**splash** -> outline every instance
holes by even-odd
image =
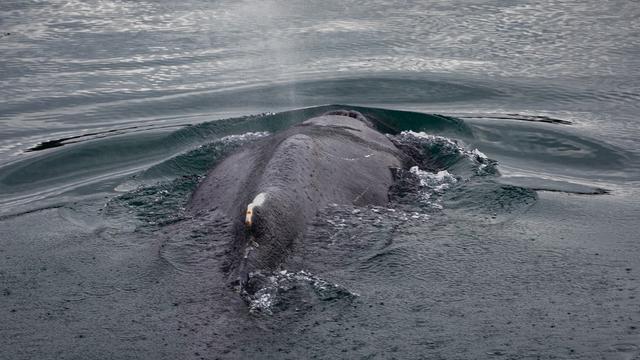
[[[463,167],[467,168],[470,173],[467,177],[474,175],[498,175],[497,162],[488,158],[485,154],[475,148],[471,150],[464,146],[460,141],[441,136],[433,135],[422,132],[404,131],[397,135],[388,135],[394,144],[411,156],[420,168],[433,172],[438,172],[444,170]]]
[[[311,297],[310,300],[323,301],[331,301],[341,299],[352,299],[359,296],[358,294],[353,292],[338,284],[331,283],[304,270],[296,271],[281,270],[274,272],[255,272],[250,274],[247,289],[243,290],[242,296],[248,304],[250,313],[273,315],[278,309],[282,310],[287,307],[287,299],[293,291],[302,289],[305,297]],[[306,300],[294,299],[293,303],[297,306],[307,302]]]
[[[419,191],[421,196],[424,201],[428,201],[436,195],[440,195],[445,191],[458,182],[458,179],[446,170],[443,170],[436,173],[425,171],[420,169],[416,166],[409,168],[409,173],[415,175],[419,180]],[[436,207],[442,207],[435,202],[430,203]]]

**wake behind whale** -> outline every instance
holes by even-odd
[[[227,270],[232,281],[238,281],[243,288],[251,273],[262,270],[271,271],[277,269],[296,242],[301,240],[309,223],[321,209],[331,204],[356,205],[385,205],[389,200],[389,191],[394,181],[392,169],[402,168],[408,161],[407,157],[384,135],[374,129],[363,115],[354,111],[335,111],[307,120],[282,132],[258,141],[231,155],[210,171],[191,198],[188,209],[195,214],[214,213],[227,219],[232,225],[233,237],[230,264]]]

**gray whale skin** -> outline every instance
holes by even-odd
[[[228,269],[231,280],[243,287],[252,271],[276,271],[296,242],[302,239],[307,225],[322,208],[332,203],[357,206],[386,204],[389,200],[389,190],[394,180],[392,169],[402,167],[404,156],[387,137],[374,129],[366,118],[358,112],[341,110],[328,113],[305,121],[282,132],[268,136],[242,148],[225,159],[210,171],[192,195],[188,208],[194,214],[210,213],[215,211],[232,223],[233,240],[231,246],[231,257]]]

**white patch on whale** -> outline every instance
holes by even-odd
[[[254,199],[247,207],[245,219],[245,225],[247,226],[251,226],[252,224],[253,211],[254,207],[257,207],[263,205],[264,201],[266,200],[266,196],[267,194],[263,192],[264,193],[259,193]]]

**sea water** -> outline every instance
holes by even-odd
[[[640,245],[638,239],[640,212],[640,5],[633,1],[255,1],[3,0],[0,4],[0,346],[7,359],[119,358],[180,359],[195,358],[496,359],[633,359],[640,356]],[[238,294],[223,271],[229,255],[228,225],[211,216],[193,217],[183,210],[200,179],[227,154],[318,114],[341,108],[359,110],[396,144],[419,161],[398,174],[388,207],[329,206],[320,213],[279,271],[251,274],[259,288],[254,295]]]

